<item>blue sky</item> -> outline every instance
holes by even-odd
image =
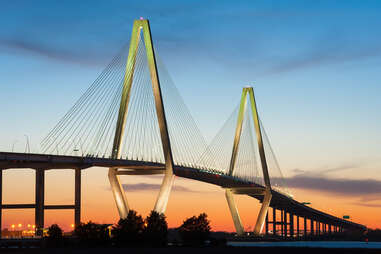
[[[178,89],[206,137],[211,139],[238,103],[242,86],[254,85],[261,116],[285,174],[292,175],[301,170],[316,172],[333,168],[344,168],[336,176],[351,178],[375,178],[381,164],[381,134],[380,101],[381,85],[380,69],[381,59],[381,2],[377,1],[82,1],[2,1],[0,11],[0,98],[2,118],[0,129],[0,150],[9,150],[13,143],[18,151],[24,151],[26,134],[30,137],[33,149],[37,150],[39,142],[93,81],[116,52],[129,41],[133,20],[142,17],[149,19],[157,52],[165,63]]]

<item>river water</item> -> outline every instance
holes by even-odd
[[[248,247],[301,247],[324,248],[362,248],[377,249],[381,249],[381,242],[371,242],[365,243],[367,242],[351,241],[297,241],[293,242],[227,242],[227,246]]]

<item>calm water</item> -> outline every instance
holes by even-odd
[[[373,242],[365,243],[367,242],[349,241],[297,241],[293,242],[229,242],[226,244],[230,246],[251,247],[289,247],[305,247],[326,248],[364,248],[377,249],[381,249],[381,242]]]

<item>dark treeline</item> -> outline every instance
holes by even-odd
[[[169,241],[172,245],[191,246],[201,246],[206,244],[214,246],[224,246],[227,240],[237,240],[233,233],[219,232],[211,232],[210,221],[205,213],[185,219],[180,227],[169,230],[165,215],[152,211],[145,219],[135,211],[130,210],[126,218],[119,220],[117,224],[113,225],[107,224],[98,224],[91,221],[77,225],[71,236],[63,236],[63,232],[58,225],[54,224],[49,227],[48,232],[43,241],[46,247],[123,247],[162,247],[167,246]],[[301,237],[300,240],[319,241],[381,241],[381,229],[370,230],[370,229],[365,232],[345,232],[316,236]],[[266,240],[284,241],[286,239],[277,239],[273,237],[269,239],[265,236],[260,238],[261,241]],[[248,235],[246,239],[255,241],[256,238]],[[286,240],[299,240],[296,238],[290,238]]]
[[[64,237],[61,228],[56,224],[51,225],[48,229],[47,235],[44,240],[47,247],[63,247],[67,246],[90,247],[104,247],[108,246],[123,247],[137,247],[141,246],[148,247],[160,247],[167,246],[168,240],[168,233],[170,232],[172,242],[188,246],[199,246],[205,243],[205,241],[210,240],[210,222],[205,213],[185,219],[182,225],[175,229],[168,230],[168,227],[165,215],[152,211],[145,219],[134,210],[130,210],[125,219],[120,219],[116,225],[98,224],[90,221],[86,223],[82,223],[76,226],[71,237]]]

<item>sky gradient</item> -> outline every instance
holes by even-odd
[[[380,74],[381,54],[381,1],[218,1],[63,1],[2,1],[0,11],[0,104],[2,119],[0,129],[0,150],[24,152],[27,134],[33,152],[39,152],[39,143],[92,82],[120,48],[129,42],[133,20],[142,17],[149,19],[155,45],[184,100],[207,140],[212,139],[239,101],[242,87],[248,85],[254,86],[260,115],[289,186],[297,200],[311,202],[312,206],[340,217],[347,213],[357,222],[373,227],[381,227],[381,175],[381,133],[381,78]],[[167,215],[170,226],[178,226],[184,218],[205,211],[211,216],[213,230],[234,230],[222,189],[202,183],[176,178],[176,189],[170,197]],[[117,213],[108,184],[106,169],[88,169],[83,172],[83,221],[112,222],[117,221]],[[123,182],[131,186],[128,195],[132,208],[145,215],[152,209],[160,180],[156,177],[124,178]],[[33,170],[6,171],[4,178],[3,202],[33,202]],[[73,199],[74,173],[69,170],[61,172],[57,170],[47,173],[46,203],[70,203]],[[245,226],[252,228],[259,205],[255,200],[239,196],[238,203]],[[56,223],[68,225],[72,222],[72,212],[48,211],[45,224]],[[33,211],[5,211],[3,218],[4,227],[17,220],[22,213],[26,223],[33,221]]]

